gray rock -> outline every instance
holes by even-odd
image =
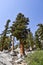
[[[14,62],[19,63],[23,61],[23,59],[21,58],[17,60]]]
[[[10,54],[12,56],[16,56],[16,52],[15,51],[11,51]]]

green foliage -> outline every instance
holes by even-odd
[[[7,20],[4,31],[2,32],[1,37],[0,44],[2,48],[3,51],[4,46],[9,42],[8,39],[7,34],[9,27],[10,20]],[[7,38],[7,42],[6,40]]]
[[[8,36],[5,40],[3,47],[5,50],[9,48],[11,40]]]
[[[29,48],[30,45],[33,49],[34,42],[33,35],[31,31],[29,29],[28,34],[28,35],[25,41],[26,41],[25,47]]]
[[[29,45],[33,48],[34,42],[33,35],[31,31],[29,31],[28,36]]]
[[[43,65],[43,51],[41,50],[42,51],[37,51],[32,54],[28,55],[26,59],[27,65]]]
[[[38,24],[38,26],[37,24],[38,28],[36,32],[35,31],[35,36],[36,46],[40,48],[41,50],[42,46],[41,40],[43,40],[43,24]]]
[[[0,50],[2,50],[2,46],[3,44],[3,49],[8,49],[10,45],[11,41],[12,40],[8,37],[6,37],[4,41],[4,43],[2,43],[2,38],[0,41]]]
[[[40,42],[36,31],[35,35],[35,39],[36,47],[41,49],[42,45],[41,47],[41,42]]]
[[[11,32],[13,36],[14,36],[18,39],[21,40],[19,39],[23,40],[27,37],[28,31],[27,26],[29,23],[29,19],[26,17],[21,13],[19,13],[16,18],[16,20],[15,20],[10,28],[11,28]]]
[[[43,41],[43,24],[40,24],[36,25],[40,28],[37,29],[37,33],[41,41],[42,39]]]
[[[6,37],[6,35],[8,32],[10,20],[7,20],[5,27],[5,30],[2,32],[2,36]]]

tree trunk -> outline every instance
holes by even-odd
[[[20,39],[20,54],[22,55],[26,54],[24,52],[24,45]]]
[[[2,43],[1,51],[3,51],[3,45]]]
[[[12,51],[14,51],[14,37],[12,35],[12,42],[11,40],[12,47]]]

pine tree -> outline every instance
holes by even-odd
[[[37,46],[41,49],[42,47],[41,40],[43,40],[43,24],[38,24],[38,26],[37,24],[38,28],[36,32],[35,33],[35,37]]]
[[[32,33],[29,29],[28,38],[29,47],[30,45],[33,50],[34,42],[34,38]]]
[[[10,20],[7,20],[7,22],[5,26],[5,28],[1,35],[1,39],[2,49],[3,51],[4,43],[7,41],[5,40],[9,37],[7,35],[9,26]]]
[[[35,34],[35,39],[36,47],[41,49],[41,41],[40,43],[39,38],[36,31]]]
[[[42,39],[43,41],[43,24],[38,24],[37,27],[38,25],[37,33],[41,41]]]
[[[29,23],[29,19],[26,17],[21,13],[19,13],[16,18],[16,19],[13,23],[11,27],[11,32],[13,36],[15,36],[19,41],[20,39],[20,53],[23,54],[24,54],[24,43],[23,45],[24,39],[26,39],[28,33],[27,30],[27,26]]]

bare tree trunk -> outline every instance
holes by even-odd
[[[15,55],[14,50],[14,37],[12,35],[12,40],[11,43],[12,45],[11,49],[12,49],[10,54],[13,56]]]
[[[12,47],[12,51],[14,51],[14,37],[12,35],[12,42],[11,40]]]
[[[24,52],[24,45],[20,39],[20,54],[22,55],[26,54]]]
[[[1,51],[3,51],[3,45],[2,43]]]

